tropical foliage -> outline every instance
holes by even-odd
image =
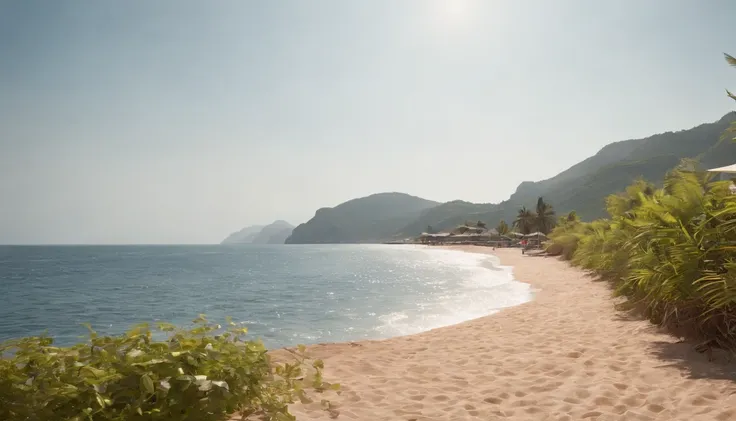
[[[563,246],[565,256],[574,264],[594,272],[614,285],[616,293],[628,299],[623,308],[641,310],[652,322],[666,326],[681,336],[700,339],[710,345],[717,344],[723,348],[736,349],[736,196],[729,192],[729,182],[713,182],[708,174],[697,170],[692,162],[685,161],[666,176],[663,188],[657,189],[643,181],[637,181],[620,194],[609,196],[607,206],[610,217],[589,223],[570,221],[557,227],[550,235],[552,241]]]
[[[534,223],[536,230],[542,232],[546,234],[550,232],[555,225],[555,212],[552,206],[544,201],[542,197],[539,197],[537,202]]]
[[[160,324],[159,328],[168,337],[159,341],[147,325],[139,325],[120,337],[100,336],[90,329],[90,341],[66,348],[55,347],[50,337],[32,337],[0,343],[0,378],[0,419],[7,421],[35,420],[150,421],[224,421],[234,414],[244,417],[254,415],[266,420],[294,420],[288,411],[288,405],[298,399],[309,401],[304,389],[311,388],[319,391],[332,386],[322,381],[322,361],[314,361],[307,372],[304,358],[298,354],[294,364],[277,364],[272,362],[261,342],[244,340],[245,330],[229,321],[226,329],[210,323],[201,315],[192,330],[178,330],[167,324]]]
[[[513,223],[513,227],[517,230],[522,234],[528,234],[534,231],[534,224],[536,216],[533,212],[526,208],[527,207],[522,206],[518,211],[517,216]]]
[[[518,210],[516,219],[513,224],[514,228],[523,234],[529,234],[538,231],[546,234],[550,232],[556,223],[555,216],[555,212],[552,206],[544,201],[540,196],[537,201],[536,212],[530,210],[523,206]]]
[[[504,221],[506,220],[501,220],[498,225],[497,224],[496,231],[501,235],[505,235],[509,233],[510,232],[510,228],[506,222]]]

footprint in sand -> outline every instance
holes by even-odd
[[[588,390],[582,389],[577,389],[575,392],[575,394],[578,398],[585,399],[591,396],[591,394]]]
[[[728,421],[732,420],[736,418],[736,409],[729,409],[716,415],[715,419],[718,421]]]
[[[502,403],[503,401],[503,399],[499,397],[488,397],[484,399],[484,402],[497,405]]]
[[[526,407],[533,406],[537,404],[537,400],[530,400],[522,399],[517,401],[516,401],[511,404],[512,407]]]
[[[597,406],[612,406],[614,405],[612,399],[608,397],[602,396],[598,396],[600,397],[596,397],[593,401]]]
[[[628,408],[627,407],[626,405],[618,404],[613,407],[612,410],[615,414],[622,414],[626,412]]]
[[[619,390],[625,390],[629,387],[627,384],[621,383],[613,383],[613,386],[617,388]]]
[[[664,411],[665,408],[663,406],[656,404],[650,404],[646,407],[648,411],[656,413],[660,413],[660,412]]]
[[[645,396],[639,395],[632,395],[634,396],[629,396],[622,399],[623,403],[630,407],[639,407],[644,401]]]

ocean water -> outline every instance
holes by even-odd
[[[292,246],[215,245],[209,246],[0,246],[0,340],[39,334],[46,331],[62,346],[77,342],[87,331],[81,324],[88,322],[100,333],[117,334],[142,321],[168,321],[185,327],[201,312],[213,321],[222,321],[228,316],[248,327],[251,335],[262,338],[268,347],[392,337],[416,333],[490,314],[502,308],[520,304],[531,299],[530,286],[513,280],[510,268],[501,266],[495,257],[417,246],[371,245],[296,245]]]

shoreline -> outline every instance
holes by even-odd
[[[515,280],[530,284],[534,298],[530,301],[503,309],[490,315],[408,336],[356,342],[312,345],[307,347],[308,356],[325,360],[325,380],[342,384],[340,395],[330,391],[320,398],[328,399],[343,420],[471,420],[475,419],[552,420],[736,420],[736,364],[722,361],[709,362],[706,356],[693,351],[692,344],[682,343],[646,321],[632,318],[612,308],[615,302],[607,285],[594,281],[581,271],[557,259],[524,256],[516,249],[496,249],[474,246],[448,246],[442,248],[497,256],[503,266],[512,266]],[[292,413],[300,420],[331,419],[335,412],[328,412],[318,403],[292,405]]]

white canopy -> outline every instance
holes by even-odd
[[[526,237],[546,237],[546,235],[544,233],[540,232],[536,232],[523,236]]]
[[[736,164],[726,166],[706,170],[709,172],[730,173],[736,173]]]

